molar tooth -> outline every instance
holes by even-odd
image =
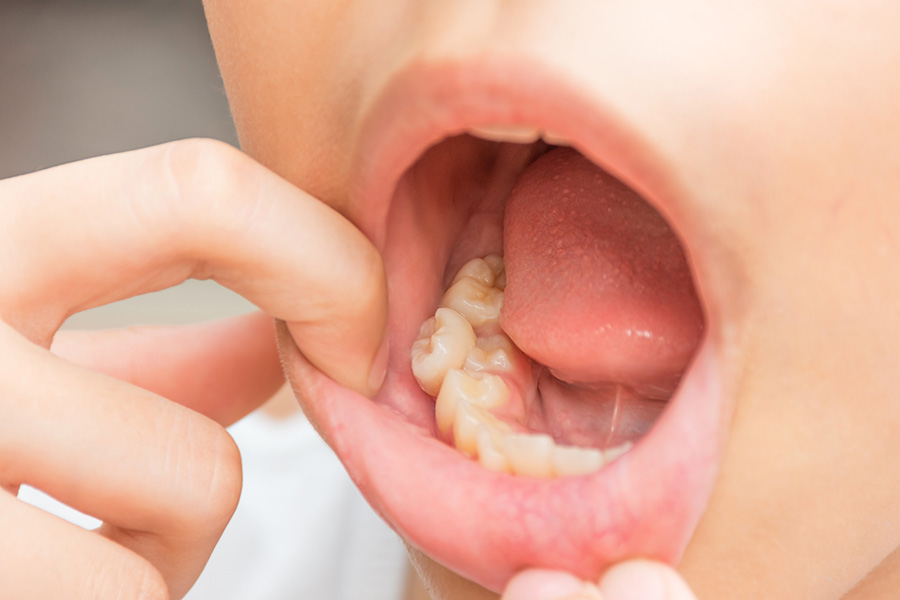
[[[437,396],[435,409],[436,423],[439,431],[445,435],[451,431],[454,422],[456,418],[457,407],[459,403],[459,396],[449,376],[456,371],[450,371],[444,381]]]
[[[442,307],[437,309],[435,316],[425,322],[420,330],[419,337],[413,344],[411,353],[413,373],[423,390],[431,396],[436,396],[448,371],[462,367],[469,353],[475,346],[477,340],[471,325],[462,315],[452,309]]]
[[[505,290],[506,282],[505,263],[503,257],[495,254],[492,254],[484,257],[484,260],[490,267],[493,273],[494,277],[492,285],[498,289]]]
[[[486,435],[495,447],[500,445],[505,435],[511,433],[511,427],[486,410],[461,399],[457,404],[456,416],[453,423],[454,443],[455,447],[465,455],[473,457],[477,455],[481,437]]]
[[[458,369],[451,369],[447,373],[436,400],[436,420],[439,430],[445,434],[453,427],[458,411],[458,405],[465,403],[468,406],[488,409],[500,406],[508,400],[509,390],[504,381],[498,376],[485,373],[467,373]]]
[[[472,259],[463,265],[458,271],[451,284],[458,282],[460,279],[468,277],[477,281],[488,287],[494,287],[497,276],[505,271],[505,268],[502,257],[495,255],[489,255],[483,258],[476,258]]]
[[[473,457],[477,455],[477,446],[479,433],[483,431],[483,422],[475,412],[475,409],[466,402],[459,402],[457,405],[457,410],[453,427],[455,447],[466,456]]]
[[[503,300],[503,291],[495,287],[489,286],[469,277],[461,277],[445,293],[441,302],[441,306],[451,308],[463,315],[473,327],[478,327],[490,322],[496,322],[499,318]]]
[[[632,448],[634,444],[630,441],[627,441],[617,446],[603,450],[605,462],[608,463],[613,461],[622,456]]]
[[[489,370],[496,372],[510,372],[514,369],[510,357],[512,353],[512,344],[508,337],[502,333],[492,335],[477,337],[476,346],[469,353],[465,360],[463,368],[466,372],[473,373]]]
[[[553,449],[552,458],[553,470],[556,476],[562,477],[582,475],[599,470],[605,463],[603,452],[597,449],[571,446],[557,446]]]
[[[478,457],[481,465],[490,470],[509,473],[509,464],[504,454],[498,449],[498,445],[491,434],[487,429],[483,429],[478,433],[477,444]]]
[[[470,128],[467,132],[476,137],[490,141],[521,143],[532,143],[536,141],[540,138],[540,130],[536,127],[525,125],[514,125],[506,124],[502,125],[494,124],[489,124]]]
[[[507,279],[506,275],[505,270],[497,275],[495,282],[495,286],[499,289],[504,291],[507,283]]]
[[[503,439],[503,451],[509,463],[511,470],[514,474],[535,477],[548,478],[553,476],[552,456],[555,442],[548,434],[510,434]]]

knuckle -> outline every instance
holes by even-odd
[[[240,151],[227,143],[212,139],[196,138],[174,142],[164,145],[160,157],[160,166],[164,178],[169,184],[168,199],[174,204],[173,209],[187,218],[187,222],[195,224],[207,222],[218,216],[227,217],[236,209],[240,210],[247,199],[256,196],[252,190],[259,185],[260,166]]]
[[[235,170],[239,170],[245,160],[244,155],[230,145],[217,140],[202,138],[192,138],[169,143],[161,147],[161,166],[173,185],[176,197],[183,198],[198,196],[197,191],[216,189],[224,180],[233,176]]]

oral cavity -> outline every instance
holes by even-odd
[[[412,348],[412,370],[422,389],[431,396],[435,396],[435,418],[438,432],[459,451],[490,470],[524,476],[544,478],[581,475],[596,471],[628,450],[633,445],[630,441],[605,449],[558,444],[549,434],[531,431],[524,425],[526,406],[536,384],[530,359],[517,348],[499,326],[505,285],[505,268],[501,256],[491,255],[471,260],[463,266],[444,295],[434,316],[424,323]]]
[[[487,469],[522,476],[549,478],[592,473],[623,454],[652,427],[674,393],[702,335],[705,322],[687,262],[677,237],[662,217],[636,193],[570,148],[555,148],[522,170],[505,203],[502,233],[503,257],[493,254],[472,260],[461,268],[444,293],[433,318],[424,323],[412,350],[412,371],[424,391],[434,398],[437,436]]]

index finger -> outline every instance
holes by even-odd
[[[386,288],[380,256],[365,236],[341,215],[226,144],[205,140],[189,140],[126,153],[91,159],[0,182],[0,278],[0,316],[34,341],[46,346],[56,329],[72,313],[138,294],[158,290],[191,278],[211,278],[242,295],[268,313],[287,322],[294,339],[311,363],[340,383],[369,395],[380,385],[381,366],[376,364],[384,336],[386,316]]]

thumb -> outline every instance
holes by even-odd
[[[605,573],[598,586],[582,581],[570,574],[563,572],[535,569],[520,573],[509,582],[501,600],[697,600],[695,596],[674,569],[663,564],[647,560],[638,559],[616,565]]]
[[[642,559],[637,559],[616,565],[606,572],[601,580],[599,587],[603,600],[696,600],[696,597],[678,573],[670,567],[664,564]]]

